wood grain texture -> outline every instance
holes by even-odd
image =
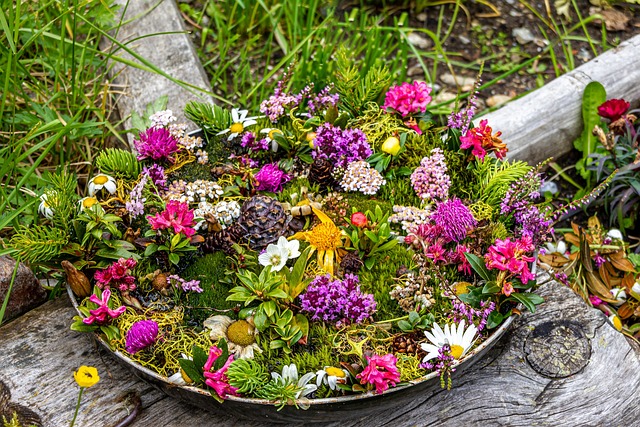
[[[640,88],[638,71],[640,67],[640,34],[622,43],[616,48],[608,51],[570,72],[552,81],[541,88],[519,99],[508,103],[500,109],[473,120],[477,125],[481,119],[487,119],[494,130],[502,132],[502,139],[506,142],[509,149],[508,157],[527,161],[531,164],[535,164],[548,158],[561,156],[572,149],[572,143],[582,132],[581,100],[585,86],[592,81],[599,81],[607,89],[607,98],[624,98],[633,102],[640,98]]]
[[[490,351],[485,359],[460,375],[455,373],[452,391],[438,389],[418,395],[414,401],[395,410],[375,415],[363,414],[358,421],[325,424],[326,427],[350,426],[354,427],[431,425],[440,426],[480,425],[485,426],[635,426],[640,418],[640,406],[636,403],[640,382],[640,360],[625,338],[614,330],[602,313],[588,307],[567,288],[554,282],[548,282],[539,289],[546,301],[535,314],[526,313],[516,321],[512,330]],[[253,427],[270,425],[266,422],[250,422],[222,414],[212,414],[166,396],[130,374],[128,370],[116,364],[110,355],[96,347],[88,335],[69,331],[69,325],[74,312],[68,300],[60,299],[44,305],[0,329],[0,379],[11,388],[13,401],[29,407],[40,415],[45,426],[67,426],[72,416],[78,390],[71,373],[82,364],[96,366],[101,376],[100,382],[85,392],[77,426],[112,426],[127,414],[127,406],[117,400],[131,389],[141,394],[144,409],[132,425],[137,427],[156,426],[242,426]],[[548,378],[535,371],[528,363],[523,348],[532,331],[538,326],[551,321],[568,321],[580,328],[588,340],[591,350],[589,361],[578,373],[559,379]]]

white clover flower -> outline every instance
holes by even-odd
[[[229,141],[235,138],[239,135],[243,133],[246,127],[251,126],[256,124],[257,122],[254,117],[247,117],[248,110],[239,110],[234,108],[232,111],[232,123],[230,127],[218,133],[218,135],[221,135],[229,133],[228,139]]]
[[[149,119],[151,122],[151,127],[165,127],[178,119],[173,115],[172,110],[163,110],[155,113],[150,116]]]
[[[88,190],[89,196],[93,196],[100,190],[104,188],[111,194],[115,194],[117,188],[117,184],[114,178],[104,174],[98,174],[89,181],[89,186]]]
[[[440,348],[447,344],[450,346],[452,355],[455,359],[459,359],[467,353],[477,338],[477,327],[472,323],[465,331],[465,321],[464,319],[457,325],[445,325],[444,331],[436,322],[431,332],[425,331],[425,335],[431,344],[425,343],[421,344],[421,348],[428,353],[423,359],[423,363],[438,357]]]
[[[288,252],[285,248],[284,251],[279,245],[269,244],[267,247],[265,252],[259,255],[258,259],[260,264],[264,266],[271,266],[273,271],[280,271],[285,265],[288,259]]]
[[[300,254],[299,250],[300,242],[294,239],[290,241],[283,236],[278,239],[277,245],[283,252],[283,253],[287,254],[287,258],[290,259],[297,258]]]

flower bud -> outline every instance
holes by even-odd
[[[355,226],[360,228],[365,226],[368,222],[366,215],[361,212],[357,212],[351,215],[351,223]]]
[[[393,136],[386,139],[381,148],[382,151],[393,156],[397,155],[399,152],[401,147],[400,142],[398,138],[394,136]]]

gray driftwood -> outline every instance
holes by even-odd
[[[524,160],[533,165],[550,157],[557,157],[572,150],[572,143],[582,132],[581,101],[585,86],[592,81],[598,81],[603,84],[607,91],[608,98],[624,98],[630,101],[634,101],[640,98],[640,78],[638,72],[640,68],[640,34],[636,36],[622,43],[616,48],[608,51],[570,72],[556,79],[537,90],[517,100],[510,102],[500,109],[475,120],[476,125],[481,119],[487,119],[494,129],[502,131],[502,138],[509,146],[509,157]]]
[[[3,321],[5,322],[22,314],[36,307],[44,302],[47,298],[47,294],[36,278],[33,272],[24,264],[20,263],[13,285],[10,284],[16,264],[15,260],[9,256],[0,256],[0,307],[6,296],[10,287],[11,292]]]
[[[635,426],[640,418],[640,407],[637,403],[637,391],[640,387],[640,360],[624,337],[615,331],[601,311],[589,308],[567,288],[549,281],[540,290],[546,301],[535,314],[525,314],[516,321],[512,329],[485,359],[463,373],[455,373],[452,391],[437,389],[434,393],[418,395],[413,403],[374,417],[363,412],[360,421],[331,424],[331,426],[419,426],[426,425],[449,426],[471,425],[486,426]],[[99,371],[101,381],[85,392],[77,426],[109,426],[126,416],[128,405],[118,400],[129,390],[141,393],[143,409],[132,426],[252,426],[267,425],[212,414],[166,396],[139,380],[93,343],[88,335],[69,331],[69,325],[74,312],[68,300],[61,299],[48,303],[0,329],[0,379],[11,388],[13,402],[26,406],[38,413],[47,427],[67,426],[72,416],[78,389],[71,372],[81,365],[94,365]]]
[[[161,75],[129,66],[113,61],[110,73],[118,90],[122,94],[116,99],[120,116],[127,119],[132,112],[142,113],[147,105],[165,94],[170,98],[168,108],[172,110],[179,123],[187,123],[190,131],[194,129],[194,125],[186,120],[183,111],[185,105],[190,101],[213,102],[212,97],[202,91],[211,92],[211,87],[184,26],[184,22],[174,0],[117,0],[116,3],[127,7],[122,21],[131,21],[121,27],[115,35],[118,41],[125,44],[139,55],[162,70],[171,77],[185,82],[200,89],[188,89],[173,82]],[[118,48],[105,41],[101,45],[101,49],[106,52]],[[118,50],[116,54],[139,63],[136,59],[123,50]],[[131,128],[131,122],[128,118],[125,123],[125,128]],[[152,34],[165,33],[160,35]]]

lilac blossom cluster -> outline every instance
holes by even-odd
[[[330,92],[334,89],[333,83],[324,87],[319,93],[315,95],[308,101],[307,106],[308,111],[309,115],[313,116],[317,113],[327,109],[330,107],[335,107],[339,100],[339,94]]]
[[[376,311],[376,303],[372,294],[363,294],[360,289],[358,276],[351,274],[346,274],[344,280],[337,279],[332,281],[330,275],[317,276],[308,286],[306,292],[300,296],[302,310],[312,314],[311,320],[318,320],[335,323],[339,326],[362,322],[371,316]]]
[[[447,173],[448,168],[446,164],[443,152],[440,148],[434,148],[431,152],[431,156],[425,157],[421,160],[420,166],[415,169],[410,178],[413,187],[416,193],[420,198],[428,200],[435,199],[443,200],[447,198],[451,183],[451,179]]]
[[[320,158],[329,159],[335,167],[346,168],[349,163],[366,159],[371,156],[373,152],[368,142],[365,134],[360,129],[343,129],[326,123],[317,128],[312,155],[313,159]]]
[[[435,224],[441,227],[444,236],[451,241],[460,242],[466,237],[468,231],[471,230],[477,226],[477,222],[470,210],[464,205],[460,199],[454,198],[438,203],[434,211],[431,215],[431,219],[435,222]]]
[[[129,194],[129,200],[125,204],[125,208],[129,213],[131,220],[144,213],[144,203],[146,202],[146,198],[143,197],[142,192],[150,177],[151,176],[147,174],[143,174],[140,180],[132,189]]]
[[[512,214],[517,225],[516,232],[533,240],[533,244],[537,247],[549,240],[549,236],[553,233],[552,223],[554,218],[548,218],[546,212],[541,212],[539,208],[534,203],[540,196],[539,190],[542,183],[542,178],[540,174],[536,169],[533,169],[523,177],[510,185],[501,203],[501,214],[505,215]]]
[[[202,293],[203,289],[199,286],[200,284],[200,280],[195,280],[187,281],[184,279],[177,275],[169,275],[167,278],[167,283],[171,286],[173,286],[177,288],[181,288],[184,292],[189,292],[189,291],[198,293]]]
[[[290,70],[287,70],[283,75],[281,80],[279,81],[273,94],[268,99],[263,101],[260,106],[260,111],[269,118],[272,123],[276,123],[279,119],[287,114],[287,110],[295,107],[299,105],[302,99],[308,96],[312,92],[313,88],[312,84],[305,87],[301,92],[296,95],[284,91],[290,77]]]
[[[253,132],[245,132],[242,137],[241,144],[242,147],[247,149],[249,152],[264,151],[269,150],[269,143],[265,138],[258,140]]]
[[[481,301],[479,310],[468,305],[461,301],[455,302],[454,300],[452,310],[449,314],[449,318],[451,319],[456,323],[458,323],[465,318],[470,324],[475,322],[473,321],[479,319],[477,330],[479,334],[486,326],[488,317],[495,309],[495,302],[489,301]]]
[[[442,347],[439,348],[438,355],[436,358],[426,362],[421,363],[419,366],[421,369],[434,370],[440,375],[442,389],[444,387],[444,378],[448,376],[449,386],[450,388],[451,374],[457,370],[453,367],[455,363],[455,359],[451,352],[451,348],[449,344],[445,343]]]

